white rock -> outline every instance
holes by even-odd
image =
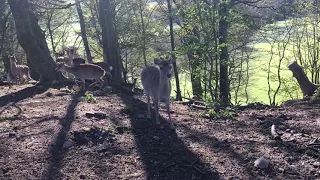
[[[313,166],[316,168],[320,167],[320,162],[315,162],[314,161]]]
[[[260,157],[260,158],[254,161],[254,167],[257,167],[261,169],[266,169],[269,165],[269,161],[263,157]]]

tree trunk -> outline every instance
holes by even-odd
[[[142,1],[140,0],[139,3],[140,16],[142,29],[142,44],[143,42],[142,47],[143,58],[144,60],[145,66],[147,66],[146,51],[146,40],[145,25],[144,21],[143,16]]]
[[[10,11],[6,13],[5,13],[7,8],[9,8],[7,5],[5,0],[0,0],[0,57],[2,57],[3,62],[6,74],[10,69],[10,65],[8,55],[8,51],[7,53],[8,48],[9,48],[7,44],[6,44],[8,40],[7,35],[7,26],[10,21],[9,22],[9,17],[11,13]]]
[[[229,104],[230,103],[229,99],[229,90],[230,92],[229,85],[228,68],[229,58],[227,42],[228,30],[228,4],[227,0],[223,0],[220,5],[219,14],[219,43],[221,47],[220,60],[220,99],[223,106],[225,106]]]
[[[317,86],[315,84],[311,83],[303,70],[301,66],[298,65],[296,61],[293,61],[288,67],[292,72],[294,77],[296,78],[299,84],[304,96],[309,95],[309,96],[313,94],[317,88]]]
[[[40,78],[39,72],[38,74],[34,69],[35,68],[30,68],[30,75],[32,79],[37,80],[37,82]],[[27,63],[29,67],[32,65],[30,65],[31,63],[30,58],[27,57]]]
[[[83,14],[81,7],[80,1],[78,0],[76,0],[76,5],[79,18],[80,21],[81,33],[82,38],[85,50],[86,51],[87,61],[92,64],[93,62],[89,47],[88,43],[88,39],[87,38],[85,24]]]
[[[194,58],[193,52],[191,52],[187,54],[190,63],[191,75],[191,79],[192,89],[193,95],[195,95],[199,97],[202,97],[202,93],[203,93],[201,82],[201,78],[199,70],[200,64],[199,60]]]
[[[8,2],[12,12],[14,18],[16,29],[18,41],[21,46],[24,50],[30,59],[30,63],[31,67],[29,68],[34,68],[35,71],[39,73],[41,78],[39,83],[50,83],[57,78],[57,73],[55,70],[56,65],[51,56],[47,44],[45,37],[42,31],[37,22],[36,18],[30,9],[29,4],[27,0],[8,0]]]
[[[99,16],[100,24],[102,31],[102,38],[104,57],[104,61],[107,62],[113,67],[112,72],[112,82],[119,84],[123,81],[121,73],[121,60],[120,56],[119,47],[116,30],[114,16],[114,9],[113,4],[114,4],[113,0],[100,0],[100,4],[99,2],[100,7]]]
[[[172,58],[175,60],[176,60],[175,54],[174,55],[175,47],[174,41],[173,26],[172,13],[171,4],[171,0],[167,0],[168,8],[169,17],[170,33],[171,44]],[[176,101],[182,101],[181,91],[180,88],[179,77],[177,68],[176,63],[176,61],[175,61],[174,61],[173,65],[174,75],[175,73],[176,87]]]

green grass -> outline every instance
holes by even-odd
[[[260,102],[269,104],[268,89],[268,66],[271,55],[270,51],[272,46],[266,42],[262,42],[249,45],[257,50],[252,54],[253,60],[250,60],[249,64],[250,74],[249,78],[248,93],[248,103],[255,102]],[[282,84],[276,97],[276,103],[280,104],[282,102],[294,98],[301,98],[302,94],[297,83],[295,78],[292,76],[292,72],[288,68],[288,64],[294,60],[292,50],[294,46],[289,44],[286,49],[284,58],[281,63],[280,72],[281,80]],[[274,54],[270,64],[270,78],[271,96],[273,99],[273,95],[279,83],[277,76],[278,66],[279,60],[281,56],[278,53],[277,47],[277,43],[274,43],[275,47],[273,48]],[[190,92],[190,96],[192,93],[190,78],[186,73],[180,73],[180,80],[182,95],[188,97],[188,95],[183,92]],[[288,22],[281,21],[276,23],[273,25],[268,25],[268,27],[272,26],[276,26],[280,31],[285,29],[286,24],[290,23],[290,21]],[[269,35],[267,36],[275,36],[276,33],[282,33],[278,32],[265,30],[262,32]],[[175,96],[175,81],[172,81],[173,87],[171,96]],[[240,95],[239,98],[243,105],[245,101],[245,97]],[[245,94],[244,93],[244,88],[240,88],[239,94]],[[233,98],[234,96],[234,92],[230,92]],[[260,35],[257,33],[257,37]],[[232,97],[232,102],[234,100]]]

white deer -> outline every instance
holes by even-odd
[[[159,59],[155,57],[154,62],[159,68],[152,66],[145,67],[142,71],[141,75],[141,79],[144,91],[147,97],[148,105],[148,113],[147,117],[151,119],[150,110],[150,96],[151,96],[154,106],[156,114],[156,124],[160,124],[159,117],[159,104],[160,102],[164,102],[166,106],[166,108],[171,126],[172,129],[174,129],[174,125],[171,119],[170,110],[170,101],[171,85],[170,81],[172,76],[171,71],[172,67],[173,59],[167,60],[165,60],[162,58]]]

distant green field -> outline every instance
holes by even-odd
[[[249,78],[248,93],[248,103],[255,102],[261,102],[269,104],[268,89],[268,82],[267,78],[268,74],[268,64],[271,57],[271,45],[267,42],[258,42],[247,45],[256,49],[252,55],[253,59],[249,63],[250,74]],[[287,45],[285,52],[284,57],[281,63],[280,69],[281,81],[282,84],[276,97],[276,102],[280,104],[282,102],[286,100],[297,98],[301,98],[302,94],[297,83],[295,78],[292,77],[292,72],[288,68],[288,64],[294,60],[292,51],[293,47],[292,45]],[[278,55],[279,51],[275,48],[273,48],[274,54],[272,58],[270,66],[270,78],[271,96],[273,99],[273,95],[277,87],[279,82],[277,78],[277,75],[279,60],[282,54]],[[181,80],[181,89],[183,96],[189,97],[183,92],[192,92],[191,87],[190,78],[185,74],[180,74]],[[284,30],[287,22],[282,21],[268,26],[275,26],[279,28],[279,31]],[[238,100],[240,98],[241,104],[245,103],[246,99],[244,96],[244,88],[240,88]],[[278,32],[272,32],[264,31],[264,34],[267,34],[271,36],[275,36]],[[172,84],[173,84],[172,96],[175,96],[175,83],[173,80]],[[234,90],[231,93],[232,98],[232,102],[234,102]],[[257,38],[261,34],[257,33]],[[277,43],[274,45],[277,47]]]

